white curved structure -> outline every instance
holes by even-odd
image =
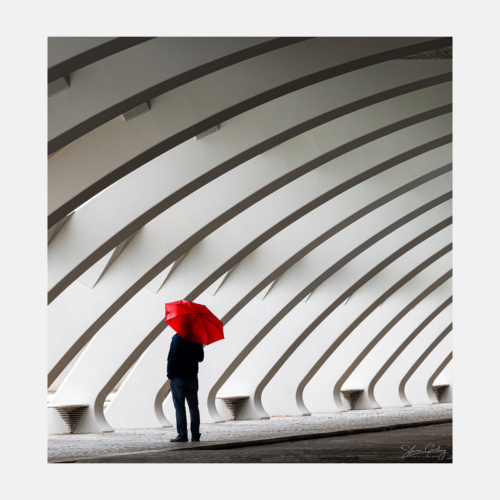
[[[119,117],[112,119],[66,146],[51,162],[49,168],[49,228],[72,210],[112,183],[168,150],[224,121],[275,98],[324,80],[361,68],[419,51],[445,47],[451,43],[450,38],[367,38],[363,40],[352,38],[339,39],[333,38],[318,38],[291,45],[228,67],[158,96],[152,104],[152,112],[130,123]],[[147,76],[149,67],[155,68],[156,61],[146,61],[142,72]],[[119,91],[130,84],[126,81],[116,81]],[[128,65],[127,51],[117,55],[124,58],[120,64]],[[130,51],[144,49],[141,44]]]
[[[69,88],[49,97],[49,154],[49,204],[48,263],[49,347],[48,386],[55,391],[50,406],[88,405],[74,432],[110,432],[115,428],[171,426],[175,420],[164,369],[172,330],[165,328],[163,303],[183,298],[206,304],[224,322],[225,340],[207,347],[204,363],[200,364],[200,410],[203,422],[222,422],[232,417],[216,395],[250,395],[237,418],[267,418],[271,415],[307,415],[316,411],[347,411],[341,390],[363,388],[355,408],[437,403],[431,388],[439,379],[451,387],[451,161],[451,62],[434,50],[451,46],[450,38],[404,38],[76,39],[65,48],[60,39],[49,42],[49,81],[52,85],[67,67]],[[65,432],[64,424],[54,409],[49,409],[49,432]],[[425,51],[430,60],[404,57]],[[105,399],[119,386],[106,410]]]
[[[61,230],[61,236],[49,248],[49,287],[54,289],[80,274],[146,223],[201,186],[265,151],[309,130],[348,114],[394,97],[451,80],[451,61],[424,61],[418,72],[408,72],[407,61],[389,61],[328,80],[289,94],[245,113],[225,123],[219,132],[201,141],[191,140],[164,154],[132,173],[110,188],[91,204],[85,205]],[[120,208],[119,200],[124,197],[137,197],[136,203]],[[179,169],[179,176],[172,177],[171,168]],[[360,83],[367,80],[372,83],[368,88]],[[100,225],[106,225],[105,231],[96,231]]]
[[[417,124],[406,127],[408,121],[397,119],[409,113],[401,99],[410,98],[410,113],[421,106],[417,96],[405,96],[387,104],[390,122],[396,119],[396,131],[372,142],[367,140],[363,129],[379,128],[383,109],[372,110],[372,124],[367,115],[363,113],[363,125],[358,127],[352,124],[348,130],[344,121],[318,131],[318,135],[287,143],[282,151],[273,151],[247,163],[246,168],[221,177],[165,212],[139,231],[91,293],[76,282],[49,307],[49,336],[55,335],[54,343],[62,352],[52,361],[55,377],[64,366],[64,358],[68,361],[127,300],[150,282],[157,274],[183,255],[207,233],[222,225],[221,229],[201,242],[206,248],[211,240],[214,256],[208,263],[210,267],[202,276],[198,271],[192,277],[192,283],[185,283],[185,292],[191,300],[220,275],[211,275],[219,266],[219,273],[228,271],[253,249],[294,221],[341,192],[414,156],[422,156],[422,168],[427,169],[446,166],[451,161],[450,150],[443,146],[451,141],[451,115],[447,106],[438,106],[437,111],[441,116],[427,120],[427,115],[421,112],[416,115]],[[275,185],[292,171],[318,163],[317,168],[242,212],[245,204],[240,202],[242,196],[251,203],[256,190],[261,197],[264,186]],[[426,89],[425,100],[433,107],[432,96],[440,103],[450,97],[446,88],[437,90],[435,97],[428,94],[432,89]],[[353,141],[344,139],[345,134],[361,135],[363,147],[353,148]],[[230,240],[221,253],[218,246],[221,240]],[[407,179],[412,179],[413,163],[408,170]],[[318,156],[321,138],[326,144]],[[269,182],[274,170],[278,182]],[[339,149],[343,154],[323,165],[330,158],[339,155]],[[420,155],[434,149],[435,155]],[[232,215],[232,219],[222,227],[223,222]],[[202,211],[196,209],[201,206],[209,208]],[[193,250],[187,259],[194,259]],[[199,285],[201,275],[206,281]],[[266,216],[266,224],[260,222]],[[437,112],[433,108],[430,116]],[[336,175],[328,175],[333,170]]]
[[[307,39],[293,38],[196,38],[180,37],[182,38],[121,39],[121,49],[111,53],[108,48],[113,44],[118,47],[120,39],[110,40],[85,51],[86,55],[100,51],[100,62],[68,70],[69,60],[75,60],[75,55],[64,60],[67,72],[60,76],[71,74],[71,91],[49,100],[49,155],[101,125],[145,102],[196,79],[228,66]],[[60,39],[52,39],[48,54],[53,54],[68,46]],[[54,65],[59,69],[63,65],[62,61]],[[70,45],[77,45],[77,41],[71,40]],[[109,55],[103,58],[106,47]],[[77,48],[70,47],[76,54]],[[55,69],[49,66],[49,73]],[[82,51],[78,57],[83,57]]]

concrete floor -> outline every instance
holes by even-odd
[[[452,424],[448,423],[388,431],[292,442],[225,450],[166,450],[159,452],[123,455],[84,461],[87,463],[452,463]]]
[[[378,410],[356,410],[343,413],[316,413],[309,417],[274,417],[268,420],[254,420],[230,421],[220,424],[201,424],[202,444],[215,444],[309,434],[314,433],[363,428],[446,419],[452,417],[452,404],[435,404],[401,408],[386,408]],[[178,444],[169,442],[177,433],[175,428],[137,429],[117,430],[113,433],[95,434],[48,435],[48,449],[49,461],[61,460],[72,461],[121,453],[146,452],[150,450],[175,450],[192,447],[195,443]],[[241,454],[241,448],[231,453]],[[301,446],[298,442],[289,445]]]

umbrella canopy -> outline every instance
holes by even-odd
[[[224,338],[223,331],[223,324],[206,306],[192,302],[183,300],[165,304],[165,321],[170,326],[184,339],[206,345],[208,345]]]

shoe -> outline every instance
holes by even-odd
[[[183,437],[177,436],[177,437],[170,440],[170,442],[188,442],[188,438],[186,436],[185,438]]]
[[[199,442],[200,440],[201,435],[196,438],[192,437],[191,442]]]

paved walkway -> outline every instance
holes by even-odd
[[[437,404],[399,408],[386,408],[379,410],[356,410],[343,413],[316,413],[309,417],[276,417],[266,420],[229,421],[221,424],[201,424],[202,443],[218,443],[300,435],[348,429],[355,429],[405,423],[422,422],[452,418],[452,404]],[[163,449],[167,451],[184,447],[196,446],[198,443],[175,444],[168,441],[177,435],[175,427],[166,429],[155,429],[117,430],[113,433],[95,434],[48,435],[48,461],[71,460],[121,453]]]
[[[112,455],[92,460],[87,460],[80,463],[452,463],[452,423],[447,423],[380,432],[367,433],[322,439],[313,439],[259,446],[222,450],[187,449],[176,451],[168,450],[134,454]]]

